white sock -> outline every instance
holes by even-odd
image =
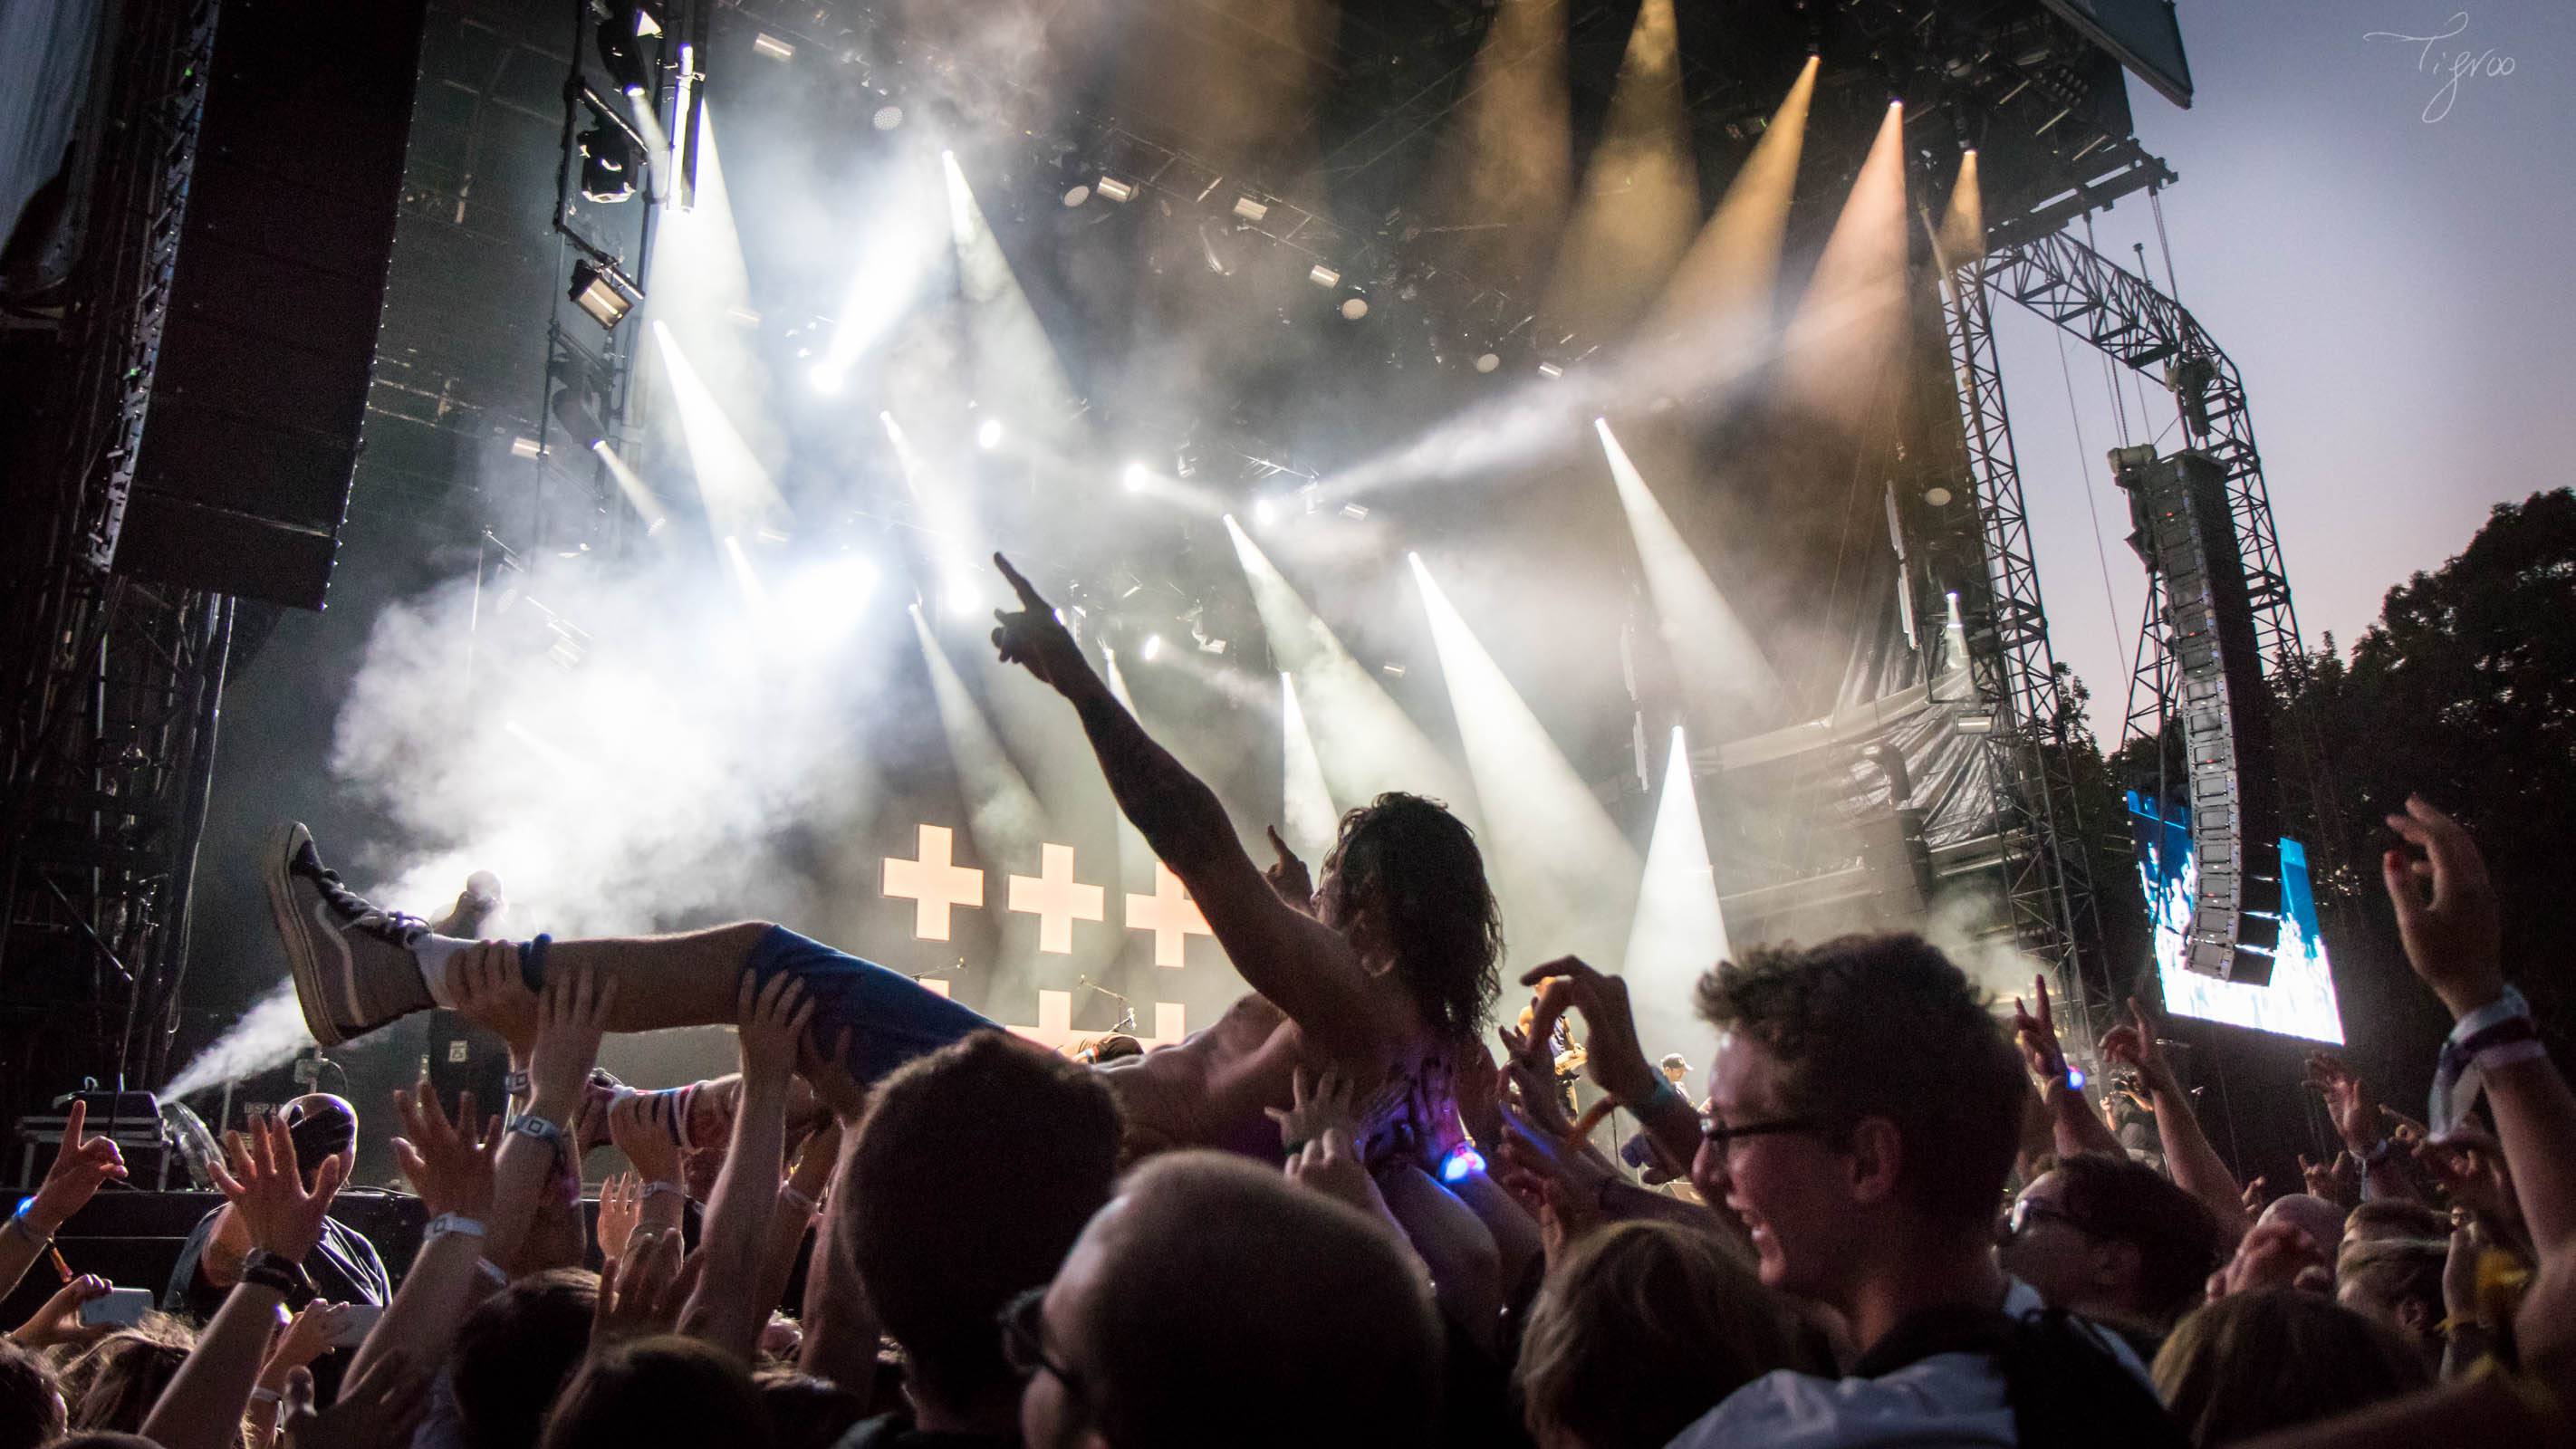
[[[414,943],[411,949],[430,995],[439,1007],[453,1010],[457,1004],[447,986],[446,971],[448,963],[457,953],[478,943],[472,940],[429,934]]]

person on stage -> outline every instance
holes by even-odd
[[[1100,1067],[1123,1109],[1128,1157],[1173,1146],[1212,1146],[1277,1159],[1280,1136],[1264,1109],[1291,1107],[1293,1071],[1332,1066],[1375,1090],[1362,1145],[1376,1160],[1402,1155],[1424,1164],[1454,1132],[1454,1072],[1499,988],[1500,918],[1472,832],[1439,803],[1393,792],[1345,815],[1318,887],[1273,831],[1277,862],[1265,872],[1247,855],[1214,792],[1154,741],[1113,695],[1047,601],[997,554],[1021,607],[996,613],[995,648],[1071,703],[1121,808],[1187,889],[1252,992],[1184,1042]],[[550,969],[587,966],[615,990],[610,1030],[641,1031],[734,1021],[741,977],[793,973],[818,1006],[811,1033],[820,1072],[870,1083],[908,1061],[996,1023],[893,972],[768,923],[749,922],[663,937],[523,942],[519,972],[533,991]],[[263,867],[306,1019],[326,1046],[469,994],[449,968],[473,942],[437,935],[418,919],[382,911],[339,884],[301,825],[283,827]]]
[[[240,1277],[242,1265],[252,1246],[247,1227],[229,1203],[205,1214],[186,1239],[163,1296],[162,1309],[207,1321]],[[390,1301],[392,1289],[388,1272],[375,1248],[365,1237],[334,1218],[325,1217],[316,1247],[304,1264],[319,1299],[337,1303],[382,1306]],[[324,1160],[342,1155],[344,1172],[353,1160],[358,1128],[357,1112],[346,1099],[325,1092],[296,1097],[278,1109],[279,1118],[288,1128],[309,1192]]]

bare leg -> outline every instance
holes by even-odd
[[[660,936],[549,941],[544,954],[546,973],[589,968],[602,983],[615,982],[617,994],[607,1027],[612,1032],[637,1032],[691,1026],[731,1024],[735,1019],[741,975],[751,950],[769,928],[765,923],[744,922],[692,932]]]

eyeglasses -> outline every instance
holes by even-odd
[[[1706,1142],[1721,1152],[1730,1154],[1739,1140],[1769,1135],[1824,1131],[1831,1125],[1826,1119],[1814,1116],[1797,1116],[1763,1120],[1731,1126],[1710,1120],[1703,1123],[1703,1135]]]
[[[1076,1404],[1083,1401],[1082,1381],[1078,1373],[1048,1351],[1044,1339],[1043,1305],[1048,1286],[1039,1285],[1014,1296],[997,1315],[1005,1362],[1017,1374],[1026,1379],[1043,1370],[1060,1381]]]
[[[2020,1198],[2011,1205],[1998,1236],[2002,1242],[2016,1241],[2029,1230],[2034,1222],[2040,1220],[2055,1220],[2089,1236],[2091,1231],[2083,1221],[2053,1204],[2038,1199]]]

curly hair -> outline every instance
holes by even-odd
[[[1758,948],[1707,973],[1696,988],[1698,1011],[1710,1025],[1758,1040],[1779,1062],[1778,1091],[1784,1111],[1823,1119],[1839,1135],[1872,1116],[1895,1123],[1903,1145],[1900,1191],[1929,1217],[1961,1227],[1989,1227],[2016,1154],[2021,1117],[2029,1092],[2018,1057],[1967,977],[1936,948],[1914,934],[1847,935],[1814,947]]]
[[[1345,814],[1324,867],[1345,919],[1368,913],[1427,1024],[1444,1038],[1473,1038],[1500,989],[1498,967],[1503,947],[1501,918],[1472,831],[1441,803],[1404,792],[1389,792]]]

